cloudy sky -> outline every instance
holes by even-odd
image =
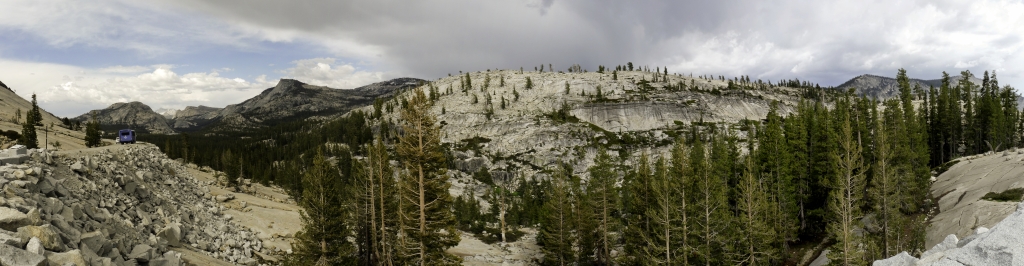
[[[734,76],[749,75],[755,79],[797,78],[835,86],[859,74],[894,76],[898,68],[906,68],[912,77],[930,79],[947,72],[996,70],[1001,83],[1024,87],[1024,4],[1020,1],[870,1],[743,0],[703,1],[525,0],[489,1],[470,0],[374,1],[166,0],[141,1],[99,0],[0,0],[0,79],[25,98],[36,92],[43,107],[59,116],[74,116],[121,101],[141,101],[156,109],[202,105],[220,107],[250,98],[284,78],[294,78],[308,83],[346,89],[398,77],[434,79],[462,71],[527,68],[550,63],[559,71],[577,63],[592,71],[599,65],[633,64],[668,67],[669,72]]]

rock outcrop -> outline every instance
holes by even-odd
[[[257,265],[257,260],[252,254],[262,249],[262,243],[253,232],[229,222],[231,218],[209,210],[221,208],[207,193],[205,185],[192,177],[183,165],[166,157],[154,146],[133,145],[94,149],[87,153],[60,155],[44,150],[29,150],[32,160],[21,164],[0,166],[0,265],[138,265],[182,265],[181,255],[171,248],[181,248],[205,254],[215,258],[244,265]]]
[[[127,103],[116,103],[104,109],[94,110],[74,118],[75,120],[84,121],[90,121],[93,112],[95,112],[96,116],[104,130],[115,130],[127,128],[133,129],[141,133],[168,134],[174,133],[165,117],[154,111],[148,106],[138,101]]]
[[[997,224],[991,229],[980,227],[976,229],[974,234],[961,240],[954,235],[949,235],[942,241],[923,253],[920,258],[915,258],[905,252],[884,260],[874,261],[873,266],[925,266],[936,265],[963,266],[986,265],[1024,265],[1024,231],[1020,230],[1024,227],[1024,203],[1019,203],[1015,212]]]
[[[989,193],[1001,193],[1007,190],[1023,187],[1024,181],[1024,149],[1011,149],[1002,152],[981,154],[962,157],[946,171],[937,176],[930,189],[931,196],[936,200],[935,205],[939,213],[930,219],[925,246],[930,247],[944,240],[947,235],[954,234],[958,237],[965,238],[974,233],[974,229],[980,227],[992,227],[1016,210],[1016,203],[985,200],[984,196]]]

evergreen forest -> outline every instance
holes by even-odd
[[[284,187],[302,208],[304,228],[289,263],[299,265],[454,265],[461,259],[443,251],[459,243],[459,230],[477,235],[486,241],[514,241],[525,227],[537,229],[545,265],[762,265],[796,264],[801,258],[793,250],[827,244],[833,264],[862,265],[906,251],[916,255],[923,251],[926,222],[935,200],[929,194],[930,179],[948,168],[958,157],[1019,147],[1023,127],[1015,91],[1009,86],[1000,87],[995,74],[983,73],[981,85],[973,83],[974,74],[964,70],[956,80],[943,72],[941,87],[915,87],[904,70],[897,72],[899,97],[883,100],[858,97],[854,90],[838,91],[798,80],[778,83],[806,90],[794,111],[783,115],[775,102],[767,116],[739,132],[728,124],[695,122],[685,126],[665,154],[615,151],[597,142],[588,147],[596,154],[589,169],[574,169],[568,161],[549,166],[536,176],[493,176],[485,170],[472,175],[493,187],[484,195],[449,195],[448,171],[452,171],[453,144],[441,142],[438,120],[429,111],[435,99],[445,94],[416,88],[389,99],[377,99],[372,112],[355,111],[334,120],[288,122],[248,133],[212,132],[146,136],[169,156],[224,172],[232,183],[242,178]],[[771,84],[742,77],[729,86],[757,89]],[[627,66],[616,66],[614,71],[627,71]],[[490,202],[485,209],[476,198]]]

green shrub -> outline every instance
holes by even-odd
[[[940,175],[946,171],[952,166],[958,163],[960,161],[958,160],[953,160],[936,167],[933,169],[936,173],[936,176]]]
[[[1005,202],[1018,202],[1022,200],[1022,196],[1024,196],[1024,188],[1012,188],[999,193],[990,192],[983,196],[982,200]]]
[[[478,155],[483,146],[482,143],[489,143],[492,139],[477,136],[475,137],[461,140],[462,144],[455,149],[459,151],[465,152],[469,150],[474,150]]]

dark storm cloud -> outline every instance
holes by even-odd
[[[812,1],[792,0],[770,1],[615,1],[611,0],[575,1],[532,0],[520,1],[398,1],[394,0],[366,1],[170,0],[160,4],[146,3],[139,9],[171,12],[163,17],[198,17],[207,28],[194,23],[177,35],[192,36],[187,31],[196,31],[208,42],[223,44],[238,43],[242,50],[248,42],[299,43],[320,48],[321,58],[333,58],[391,76],[404,75],[433,79],[450,73],[500,68],[531,68],[541,64],[553,64],[558,71],[577,63],[592,71],[599,65],[612,66],[628,62],[653,67],[668,66],[672,72],[734,76],[743,75],[764,79],[799,78],[833,86],[862,73],[892,76],[898,68],[907,68],[913,77],[936,78],[943,71],[958,72],[967,68],[977,73],[987,69],[999,70],[1005,82],[1021,78],[1023,24],[1024,4],[1018,1]],[[157,50],[175,50],[162,42],[141,40],[139,45]],[[157,29],[174,29],[168,24],[153,22]]]

